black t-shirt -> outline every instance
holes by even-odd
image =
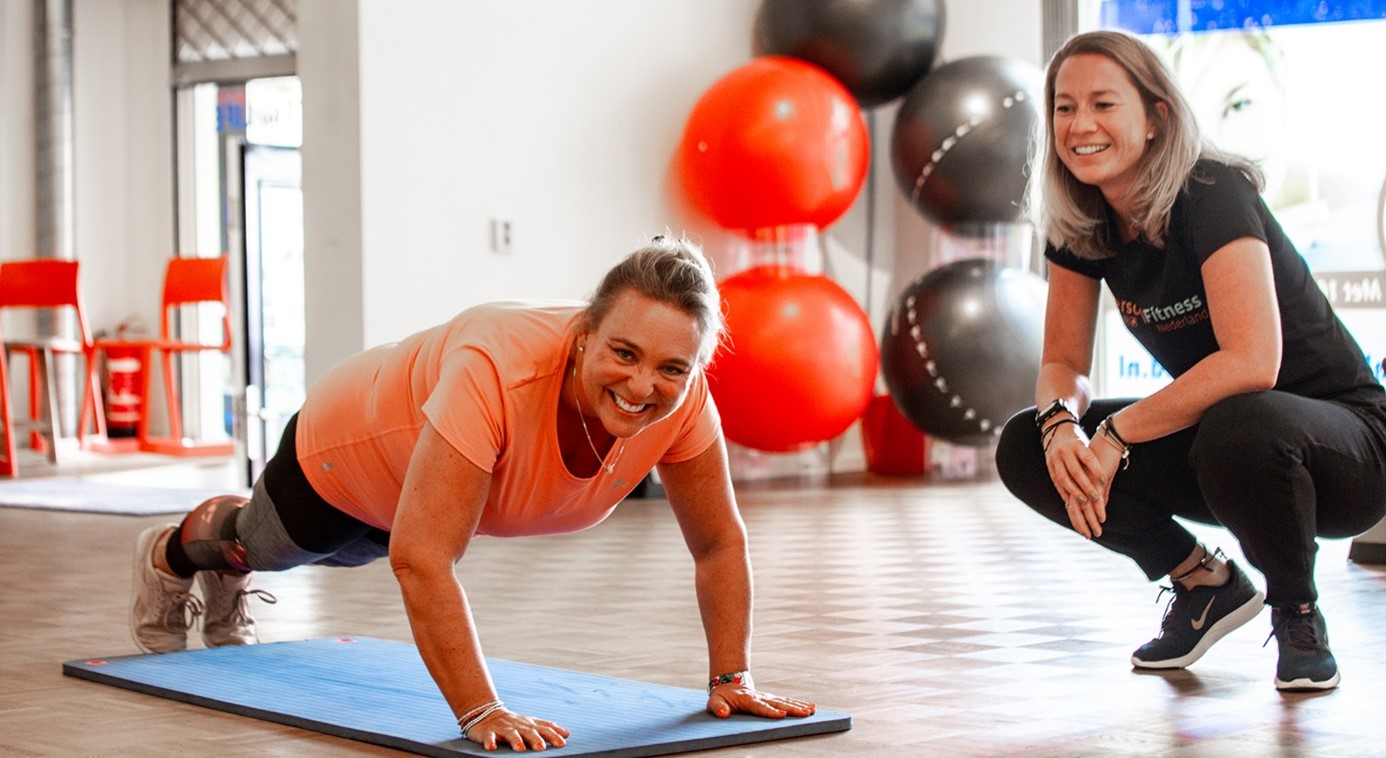
[[[1248,179],[1235,167],[1202,159],[1172,208],[1170,228],[1163,250],[1142,239],[1126,243],[1110,238],[1115,255],[1101,260],[1086,260],[1050,245],[1045,254],[1051,262],[1082,275],[1106,281],[1127,329],[1166,370],[1176,377],[1218,348],[1200,267],[1214,253],[1234,240],[1250,236],[1264,241],[1269,248],[1283,339],[1282,361],[1276,389],[1308,397],[1338,400],[1355,405],[1386,406],[1386,394],[1367,364],[1361,348],[1339,320],[1306,265]],[[1116,228],[1111,218],[1106,228]]]

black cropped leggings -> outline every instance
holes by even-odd
[[[1152,581],[1166,575],[1192,553],[1197,539],[1173,517],[1222,526],[1236,538],[1249,563],[1265,575],[1268,604],[1283,605],[1318,600],[1313,575],[1318,537],[1346,538],[1368,530],[1386,514],[1386,426],[1381,419],[1336,402],[1310,399],[1276,390],[1234,396],[1211,406],[1198,425],[1158,439],[1132,445],[1128,468],[1119,471],[1113,479],[1103,531],[1096,543],[1132,559]],[[1053,522],[1072,529],[1064,503],[1048,474],[1032,407],[1008,420],[995,452],[998,472],[1006,487],[1019,499]],[[1132,403],[1134,399],[1094,401],[1080,422],[1090,436],[1101,420]]]

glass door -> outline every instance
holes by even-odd
[[[203,431],[224,427],[236,442],[238,468],[244,460],[244,483],[248,486],[277,447],[283,425],[302,401],[304,390],[303,349],[302,199],[300,175],[301,93],[296,76],[235,82],[201,83],[177,90],[179,247],[180,255],[229,254],[234,348],[228,373],[187,362],[181,376],[186,403],[185,422],[197,421]],[[183,329],[203,330],[220,324],[183,324]]]
[[[297,149],[246,144],[242,152],[245,237],[246,365],[245,427],[250,479],[254,479],[277,448],[285,423],[302,404],[305,394],[304,347],[304,301],[302,192],[300,178],[300,156]]]

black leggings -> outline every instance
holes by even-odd
[[[331,554],[363,537],[382,545],[388,545],[389,534],[356,519],[328,503],[311,487],[297,458],[295,436],[298,418],[297,412],[286,423],[278,450],[261,473],[262,482],[287,535],[299,548],[312,553]]]
[[[279,448],[262,473],[247,504],[231,512],[232,521],[215,527],[224,539],[234,539],[245,562],[255,570],[281,570],[306,563],[349,566],[364,564],[388,553],[389,534],[352,517],[329,504],[311,487],[297,459],[295,439],[297,420],[296,413],[286,425]],[[189,554],[181,538],[166,542],[165,555],[170,567],[179,576],[190,577],[200,570],[220,570],[228,568],[226,560],[214,552],[200,557]],[[180,532],[186,536],[188,520],[215,519],[216,497],[196,507],[180,524]],[[232,528],[229,534],[224,530],[227,525]]]
[[[1337,402],[1310,399],[1276,390],[1233,396],[1210,407],[1198,425],[1155,440],[1133,445],[1128,468],[1118,471],[1113,480],[1100,545],[1133,559],[1151,581],[1167,574],[1192,553],[1197,539],[1172,517],[1223,526],[1237,539],[1247,560],[1266,577],[1268,604],[1283,605],[1318,600],[1313,574],[1318,537],[1347,538],[1367,530],[1386,515],[1386,426],[1381,417]],[[1048,474],[1032,407],[1014,416],[1005,426],[996,453],[998,473],[1009,490],[1038,513],[1065,527],[1072,528],[1065,506]],[[1090,436],[1099,422],[1135,400],[1094,400],[1080,424]]]

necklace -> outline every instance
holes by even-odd
[[[601,467],[609,473],[614,473],[614,469],[624,451],[624,441],[623,439],[615,459],[611,464],[606,464],[604,458],[596,447],[585,420],[585,416],[582,410],[578,390],[576,361],[573,370],[573,378],[574,384],[573,391],[575,403],[577,407],[580,422],[586,438]]]

